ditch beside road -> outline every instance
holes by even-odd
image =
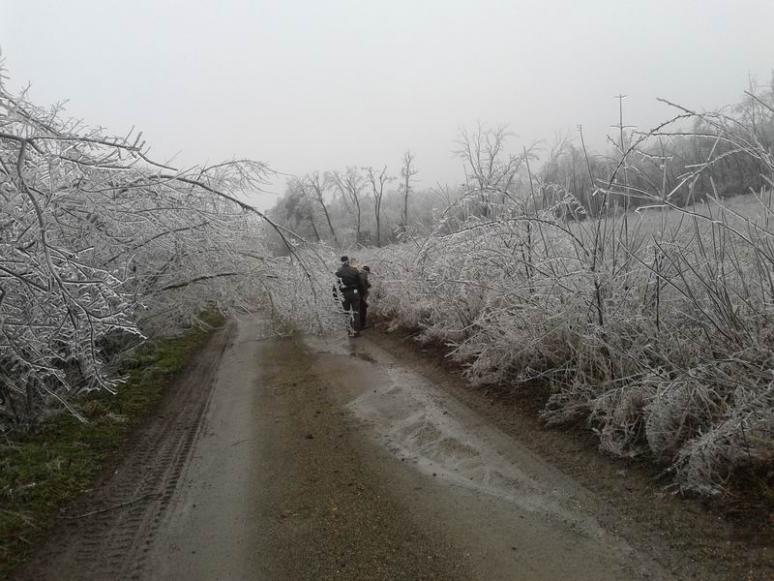
[[[705,557],[666,534],[658,536],[629,516],[632,510],[646,512],[661,500],[659,487],[651,484],[652,496],[592,491],[552,463],[552,459],[519,442],[517,431],[510,431],[485,398],[463,388],[459,380],[375,331],[360,338],[270,338],[265,319],[244,317],[219,332],[172,391],[155,419],[138,433],[133,447],[119,469],[92,494],[88,507],[67,519],[18,579],[282,580],[365,579],[404,580],[569,580],[764,579],[772,573],[769,548],[759,546],[734,560],[728,548],[732,531],[719,524],[713,537],[703,529],[707,515],[676,514],[693,523],[695,541],[716,549]],[[558,437],[531,433],[533,439]]]

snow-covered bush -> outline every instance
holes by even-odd
[[[465,365],[471,382],[527,385],[540,380],[551,386],[551,395],[542,413],[548,424],[584,421],[597,433],[602,451],[620,456],[648,455],[671,466],[680,488],[708,493],[721,492],[727,479],[744,466],[758,470],[774,464],[774,400],[774,334],[774,255],[771,194],[765,191],[742,200],[722,201],[706,191],[710,201],[685,208],[671,202],[676,194],[690,199],[698,178],[715,160],[711,158],[684,176],[674,191],[637,191],[640,200],[649,196],[655,206],[637,213],[603,212],[616,199],[629,193],[615,176],[599,183],[596,193],[602,218],[571,220],[560,209],[573,201],[567,199],[547,208],[516,199],[497,208],[489,204],[486,217],[474,214],[451,230],[440,224],[435,235],[416,242],[372,251],[369,260],[375,273],[372,309],[395,324],[419,329],[419,339],[439,342],[449,347],[450,355]],[[754,127],[714,114],[702,116],[702,126],[714,129],[705,138],[726,143],[722,156],[753,156],[767,173],[762,177],[774,186],[774,154],[756,138]],[[560,184],[537,184],[538,189],[563,190]],[[641,140],[667,133],[664,125]],[[684,112],[681,119],[698,115]]]
[[[371,251],[373,311],[397,325],[420,329],[419,340],[440,342],[450,348],[450,356],[463,363],[471,382],[527,385],[536,380],[549,382],[553,390],[542,415],[549,424],[584,420],[597,432],[602,450],[622,457],[648,454],[673,465],[681,486],[703,492],[718,491],[734,469],[746,464],[759,465],[772,462],[772,383],[774,376],[771,293],[767,270],[755,269],[750,262],[764,238],[734,235],[730,226],[733,209],[714,207],[713,214],[726,216],[728,226],[719,228],[697,216],[687,221],[678,210],[658,216],[631,217],[630,247],[622,248],[619,236],[601,237],[597,229],[618,230],[621,218],[569,225],[545,214],[532,216],[531,261],[525,262],[529,216],[503,216],[485,223],[475,218],[457,233],[427,238],[421,245],[407,244]],[[685,227],[670,228],[683,220]]]

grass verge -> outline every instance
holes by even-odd
[[[149,341],[133,352],[121,366],[121,374],[127,379],[116,396],[105,393],[90,394],[75,402],[77,408],[89,421],[84,424],[69,414],[62,413],[44,421],[32,432],[5,437],[0,442],[0,579],[5,579],[30,556],[56,522],[63,507],[92,488],[102,474],[118,460],[116,455],[129,438],[132,432],[158,404],[164,393],[198,350],[204,346],[212,330],[197,326],[179,337]],[[209,314],[202,318],[210,325],[218,326],[224,322],[220,315]]]

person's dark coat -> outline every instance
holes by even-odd
[[[358,270],[346,263],[345,263],[335,273],[338,279],[342,304],[344,311],[351,312],[351,330],[356,336],[361,328],[360,322],[361,294],[362,291],[361,282]]]
[[[358,270],[348,264],[343,264],[335,273],[339,280],[339,287],[341,291],[350,290],[357,290],[362,293],[360,274]]]

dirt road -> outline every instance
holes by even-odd
[[[268,580],[411,580],[418,579],[507,581],[673,579],[654,559],[602,528],[593,515],[597,498],[513,440],[421,373],[411,360],[400,360],[369,339],[268,339],[265,321],[245,318],[219,333],[173,392],[156,419],[138,436],[136,449],[89,503],[90,511],[69,524],[18,578],[28,579]]]

